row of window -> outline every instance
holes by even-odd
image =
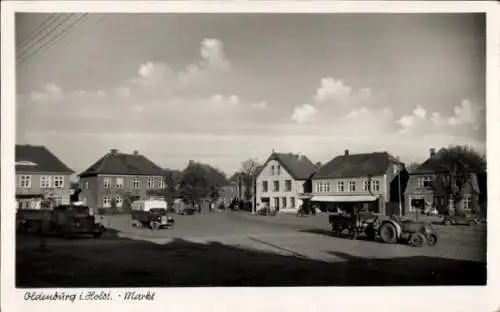
[[[157,188],[160,189],[164,188],[165,186],[164,180],[161,178],[153,178],[151,177],[146,179],[146,188],[151,189]],[[118,188],[123,188],[124,186],[124,178],[118,176],[115,180],[115,187]],[[141,188],[141,179],[139,178],[133,178],[132,181],[132,188],[137,189]],[[111,188],[112,186],[112,179],[109,177],[105,177],[103,180],[103,184],[104,188]]]
[[[296,204],[295,199],[295,197],[290,197],[287,201],[287,197],[275,197],[274,199],[273,197],[274,203],[273,209],[274,208],[295,208]],[[262,201],[264,202],[263,198]],[[281,207],[280,205],[281,203]]]
[[[112,198],[114,198],[110,195],[104,195],[103,198],[103,207],[106,208],[110,208],[112,203]],[[123,203],[123,197],[119,195],[115,195],[117,196],[114,196],[116,207],[122,207]]]
[[[430,176],[422,176],[424,177],[419,177],[417,181],[417,188],[424,189],[429,189],[433,187],[433,185],[434,177]],[[450,177],[446,175],[444,178],[445,182],[449,182]]]
[[[270,167],[270,174],[274,176],[274,175],[278,175],[278,177],[281,173],[281,167],[280,165],[274,166],[274,165]]]
[[[40,202],[39,200],[27,199],[19,199],[18,202],[18,208],[23,209],[36,209],[37,204],[39,208]],[[66,196],[54,196],[50,197],[54,205],[54,206],[63,205],[69,204],[69,198]]]
[[[462,202],[462,209],[465,210],[472,210],[472,196],[469,194],[465,194],[462,199],[461,204]],[[444,196],[433,196],[433,205],[436,206],[447,206],[448,204]],[[424,199],[424,196],[414,195],[412,195],[412,199]],[[410,211],[414,211],[417,209],[412,205],[410,205]]]
[[[337,181],[336,186],[336,191],[339,192],[356,192],[356,181],[352,180],[350,181]],[[380,181],[376,180],[370,180],[366,179],[368,180],[363,180],[363,185],[362,190],[366,192],[371,190],[372,191],[380,191]],[[326,193],[331,192],[331,183],[328,181],[319,181],[315,183],[315,192],[320,193]]]
[[[286,192],[291,192],[292,188],[292,181],[290,180],[285,180],[284,190]],[[279,192],[280,190],[280,181],[273,181],[273,192]],[[269,191],[268,181],[263,181],[262,184],[262,192],[264,192],[264,193]]]
[[[41,176],[40,179],[40,188],[63,188],[64,186],[64,176]],[[18,186],[21,188],[31,188],[32,186],[32,176],[30,175],[21,175],[19,178],[19,182]]]

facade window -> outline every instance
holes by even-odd
[[[274,200],[274,208],[279,208],[279,197],[275,197]]]
[[[285,190],[286,192],[290,192],[292,189],[292,181],[290,180],[286,180],[285,183]]]
[[[284,208],[287,208],[287,198],[286,197],[282,197],[282,201],[281,199],[282,203],[282,207]]]
[[[373,180],[372,183],[372,191],[379,191],[380,189],[380,184],[378,180]]]
[[[469,194],[465,194],[463,198],[463,210],[468,210],[468,211],[472,210],[472,196]]]
[[[111,186],[111,179],[107,177],[103,179],[103,184],[104,188],[110,188]]]
[[[116,188],[123,188],[124,184],[124,178],[116,178]]]
[[[150,189],[154,188],[154,178],[151,178],[151,177],[147,179],[147,188]]]
[[[262,192],[268,192],[268,183],[267,181],[263,181],[262,184]]]
[[[274,181],[274,192],[279,192],[279,181]]]
[[[428,176],[426,176],[418,178],[417,183],[417,187],[420,188],[431,188],[432,184],[432,177]]]
[[[367,192],[368,191],[370,190],[370,181],[368,180],[364,180],[363,183],[363,191]]]
[[[337,192],[344,192],[344,181],[338,181],[337,184],[337,188],[336,186]]]
[[[109,195],[104,195],[103,198],[103,207],[107,208],[111,207],[111,196]]]
[[[136,189],[140,188],[140,179],[138,178],[133,178],[132,185],[133,188]]]
[[[277,175],[280,175],[281,173],[281,167],[279,164],[277,167]]]
[[[52,186],[52,177],[50,176],[41,176],[40,179],[40,187],[43,188],[51,188]]]
[[[31,176],[27,175],[23,175],[21,176],[20,177],[20,182],[19,186],[22,188],[30,188],[31,186]]]
[[[349,181],[349,192],[355,192],[356,190],[356,186],[355,188],[356,184],[355,186],[355,181]]]
[[[295,198],[294,197],[290,197],[290,208],[295,208]]]
[[[116,207],[121,208],[123,204],[123,200],[122,196],[118,195],[115,198]]]
[[[274,167],[275,166],[271,166],[271,175],[274,175],[275,174]]]
[[[316,182],[316,192],[321,193],[326,192],[330,192],[330,182],[324,181],[318,181],[320,182]]]
[[[89,183],[87,180],[85,183],[85,189],[88,189],[89,187]]]
[[[64,186],[64,177],[62,176],[55,176],[54,179],[54,187],[57,188],[63,188]]]
[[[164,189],[165,187],[165,182],[163,178],[159,178],[161,179],[158,179],[157,183],[158,189]]]

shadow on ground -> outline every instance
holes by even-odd
[[[57,287],[103,287],[228,286],[374,286],[391,285],[398,286],[409,285],[484,285],[486,281],[486,267],[484,263],[418,256],[414,257],[386,259],[367,259],[332,251],[341,261],[329,263],[296,256],[288,256],[225,245],[215,242],[205,244],[195,243],[180,239],[175,239],[170,243],[163,245],[142,241],[119,238],[116,232],[110,230],[102,239],[96,240],[67,241],[63,244],[49,243],[47,251],[39,251],[36,247],[18,246],[16,253],[16,286],[22,288]]]

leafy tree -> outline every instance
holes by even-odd
[[[186,202],[194,204],[200,204],[201,199],[206,198],[210,198],[215,201],[219,196],[219,188],[228,183],[225,174],[221,171],[206,164],[198,163],[191,160],[182,173],[179,183],[179,193],[181,198]]]
[[[439,174],[433,184],[434,189],[438,189],[446,194],[448,198],[452,200],[457,214],[462,214],[459,203],[463,198],[462,192],[463,188],[470,179],[472,173],[478,176],[484,174],[486,171],[486,161],[485,156],[481,154],[469,146],[454,145],[447,148],[443,148],[436,154],[436,158],[446,173],[442,174]]]
[[[260,165],[256,159],[251,158],[244,161],[241,165],[241,169],[239,175],[239,183],[241,183],[240,187],[243,186],[244,190],[243,198],[248,201],[252,199],[253,194],[254,190],[253,191],[254,185],[254,180],[257,172],[260,167]]]

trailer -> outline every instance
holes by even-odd
[[[16,216],[16,223],[18,232],[33,232],[41,234],[55,233],[61,236],[65,237],[83,234],[89,234],[97,238],[101,237],[105,231],[105,227],[101,224],[95,221],[95,217],[91,215],[89,207],[81,205],[61,205],[48,209],[18,209]]]
[[[379,240],[385,243],[405,243],[415,247],[421,247],[425,245],[434,246],[438,241],[438,235],[431,223],[418,221],[410,219],[404,219],[396,216],[386,217],[368,212],[361,212],[358,210],[354,209],[350,213],[344,212],[329,215],[329,222],[331,225],[333,235],[339,237],[343,231],[347,230],[348,234],[351,239],[356,239],[359,234],[363,234],[370,240]]]
[[[132,226],[134,227],[141,228],[146,227],[155,230],[168,227],[173,225],[175,221],[168,213],[167,208],[168,206],[166,201],[162,200],[152,199],[146,200],[140,200],[134,201],[131,205],[131,212]]]

